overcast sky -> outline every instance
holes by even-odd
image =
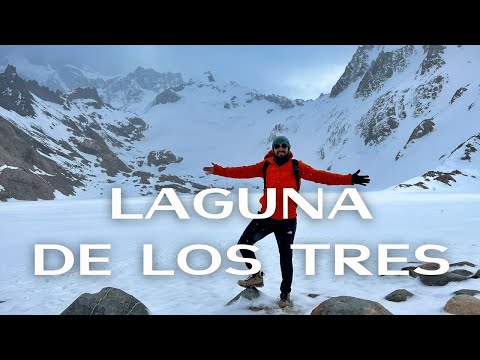
[[[65,45],[47,46],[0,46],[0,56],[11,54],[28,56],[36,62],[87,64],[106,75],[125,74],[132,71],[138,66],[150,68],[163,72],[180,72],[185,80],[198,77],[209,69],[217,80],[231,80],[266,93],[274,93],[294,98],[315,99],[322,93],[328,93],[340,76],[356,50],[357,46],[345,45],[235,45],[155,46],[133,45],[129,46],[111,45],[107,46],[103,45],[88,46],[84,45],[69,46]]]

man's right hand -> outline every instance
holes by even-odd
[[[214,170],[214,166],[207,166],[209,167],[204,167],[203,170],[204,171],[206,175],[210,175],[213,174]],[[213,162],[212,165],[215,165]]]

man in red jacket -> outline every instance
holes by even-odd
[[[262,206],[260,213],[265,212],[267,201],[266,188],[276,188],[276,208],[274,213],[270,218],[262,219],[253,219],[247,227],[240,238],[238,244],[253,245],[257,242],[273,232],[276,239],[280,255],[280,262],[282,277],[279,307],[291,306],[290,296],[293,273],[292,250],[290,246],[294,240],[297,222],[296,204],[288,198],[288,219],[283,219],[283,188],[293,188],[299,190],[301,179],[329,185],[348,185],[359,184],[364,186],[370,182],[369,176],[358,175],[360,170],[353,174],[343,175],[315,169],[300,161],[294,161],[290,143],[286,136],[276,136],[272,143],[272,150],[266,155],[264,160],[253,165],[236,167],[223,167],[216,164],[212,167],[203,167],[204,173],[233,178],[252,178],[265,176],[265,187],[263,197],[259,200]],[[259,272],[250,276],[245,280],[239,280],[238,284],[243,287],[262,287],[264,272]],[[241,253],[244,258],[255,258],[254,252],[242,248]],[[247,267],[251,269],[252,265],[246,262]],[[266,168],[265,162],[270,162]],[[296,171],[294,163],[298,164]]]

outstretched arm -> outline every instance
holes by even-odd
[[[303,179],[319,183],[330,185],[352,185],[352,174],[348,174],[344,175],[321,170],[317,170],[306,164],[300,161],[299,162],[299,167],[300,175]]]
[[[223,167],[217,164],[212,163],[213,167],[204,167],[203,170],[207,175],[212,174],[232,178],[246,178],[263,177],[263,168],[264,160],[256,164],[247,166],[231,167]]]

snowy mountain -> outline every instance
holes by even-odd
[[[316,168],[341,173],[350,173],[360,168],[373,179],[368,189],[392,188],[398,191],[416,191],[476,189],[480,175],[479,143],[480,126],[477,102],[480,90],[480,48],[476,46],[360,46],[329,95],[323,95],[314,101],[291,99],[278,95],[261,93],[232,81],[222,81],[206,71],[202,79],[185,82],[179,73],[163,73],[140,67],[125,76],[105,77],[85,67],[32,65],[27,59],[2,59],[0,79],[0,199],[51,199],[58,195],[109,196],[109,188],[121,186],[123,192],[132,195],[154,195],[161,187],[173,187],[179,192],[194,193],[208,187],[236,188],[240,187],[261,188],[262,179],[229,179],[204,175],[202,168],[212,162],[227,166],[252,164],[261,161],[275,135],[284,134],[290,139],[294,156]],[[314,190],[317,184],[303,182],[302,190]]]
[[[59,90],[65,92],[71,91],[80,87],[94,87],[106,102],[118,108],[128,109],[132,106],[147,99],[150,101],[161,91],[167,88],[180,85],[184,83],[181,74],[177,73],[160,73],[152,69],[146,69],[139,67],[133,72],[123,76],[105,76],[86,66],[78,67],[70,64],[53,66],[48,64],[42,65],[33,64],[25,58],[19,57],[5,57],[2,62],[0,69],[4,69],[10,64],[14,64],[20,76],[27,80],[36,80],[42,85],[54,90]]]

